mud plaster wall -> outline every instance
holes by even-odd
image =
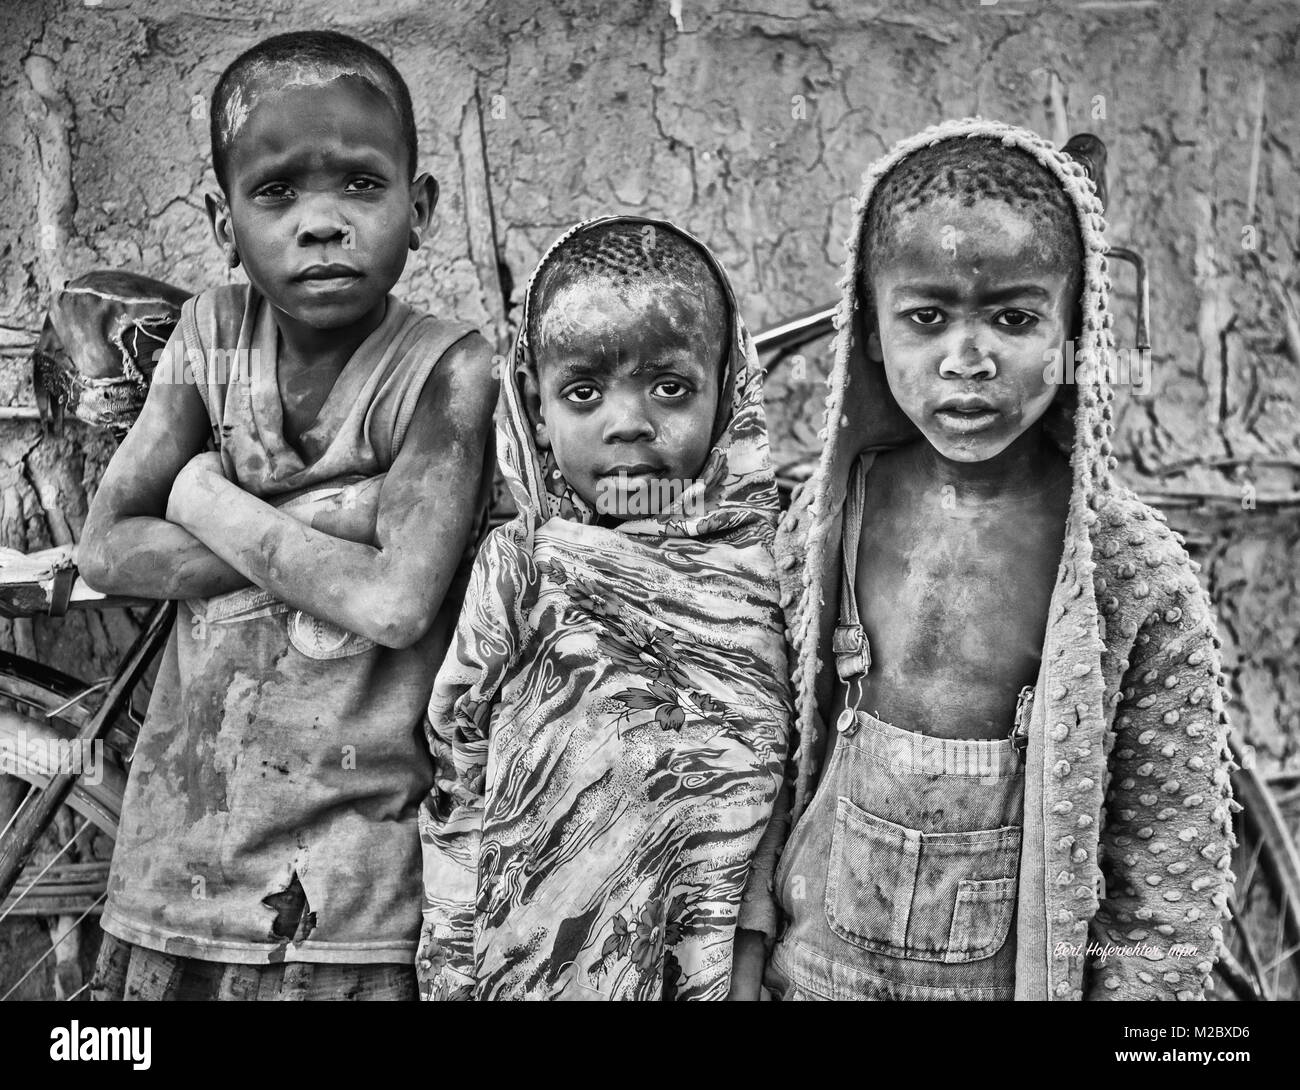
[[[1236,723],[1271,766],[1300,767],[1300,620],[1294,607],[1300,546],[1296,499],[1300,489],[1300,331],[1293,294],[1300,221],[1300,17],[1292,4],[1259,0],[1228,4],[1131,0],[1079,3],[749,0],[747,7],[700,0],[481,2],[227,0],[21,0],[4,6],[0,72],[0,404],[32,403],[25,349],[39,326],[50,283],[99,266],[128,266],[196,289],[227,277],[203,224],[202,194],[211,184],[204,103],[221,69],[238,51],[270,33],[328,24],[385,48],[410,81],[425,164],[444,184],[437,229],[399,288],[413,303],[475,321],[499,338],[539,251],[573,220],[612,209],[670,216],[709,240],[734,276],[749,322],[756,328],[832,299],[853,192],[866,165],[900,136],[947,117],[977,113],[1022,124],[1054,138],[1089,129],[1109,144],[1111,242],[1140,249],[1151,263],[1155,347],[1150,394],[1119,393],[1118,440],[1124,477],[1145,494],[1161,498],[1199,556],[1221,617]],[[0,544],[27,549],[75,539],[111,445],[73,424],[62,437],[43,437],[36,424],[0,421]],[[3,626],[3,641],[85,677],[98,677],[135,628],[121,613]],[[775,370],[769,385],[774,444],[785,462],[814,450],[827,353],[817,348]],[[1121,343],[1132,343],[1133,278],[1124,265],[1115,269]]]

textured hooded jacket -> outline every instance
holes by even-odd
[[[477,557],[454,645],[435,680],[427,724],[437,783],[419,814],[425,877],[424,927],[418,964],[424,998],[723,999],[728,995],[735,932],[754,855],[771,815],[786,759],[790,704],[774,544],[779,505],[763,416],[761,371],[724,274],[710,257],[730,314],[713,445],[698,478],[660,515],[604,526],[562,475],[549,449],[538,449],[524,407],[519,377],[536,366],[526,335],[537,275],[569,236],[610,222],[638,224],[652,233],[678,230],[661,221],[616,217],[578,225],[544,255],[527,293],[513,373],[502,385],[498,448],[519,515],[487,538]]]
[[[1211,608],[1181,541],[1161,516],[1115,480],[1108,367],[1114,348],[1101,206],[1082,166],[1029,131],[975,119],[941,124],[899,144],[868,171],[856,205],[836,320],[837,333],[819,464],[783,522],[780,542],[799,735],[792,816],[796,823],[815,789],[833,664],[829,644],[839,599],[842,521],[849,473],[860,453],[905,445],[920,436],[890,395],[883,368],[864,353],[866,309],[858,299],[860,248],[870,196],[888,172],[914,151],[943,140],[990,136],[1028,152],[1056,178],[1077,212],[1083,270],[1074,385],[1063,386],[1054,408],[1067,427],[1051,432],[1070,458],[1072,486],[1065,535],[1032,706],[1025,773],[1024,832],[1018,884],[1016,986],[1017,999],[1201,999],[1221,938],[1231,876],[1230,768],[1219,652]],[[1092,944],[1126,948],[1102,962]]]

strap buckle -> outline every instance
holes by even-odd
[[[840,680],[846,683],[854,678],[865,676],[871,666],[871,652],[864,628],[860,624],[836,625],[833,633],[832,648],[835,657],[837,674]]]
[[[1031,686],[1026,686],[1019,692],[1016,709],[1013,728],[1011,734],[1011,740],[1019,758],[1023,762],[1026,758],[1029,728],[1028,722],[1032,713],[1031,711],[1035,689]]]

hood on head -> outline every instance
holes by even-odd
[[[1090,563],[1089,529],[1102,494],[1111,488],[1111,394],[1103,364],[1114,359],[1102,207],[1084,165],[1028,130],[977,118],[942,123],[901,142],[869,168],[855,202],[835,323],[836,334],[819,463],[799,502],[800,539],[805,543],[802,580],[791,617],[791,636],[796,645],[794,680],[797,692],[797,721],[804,743],[813,737],[822,613],[837,603],[839,542],[832,534],[845,499],[850,470],[863,452],[889,449],[914,441],[920,434],[890,394],[883,364],[872,363],[864,350],[871,316],[859,295],[861,251],[871,197],[884,178],[910,155],[944,141],[990,137],[1027,152],[1057,180],[1076,213],[1082,260],[1073,388],[1056,396],[1067,412],[1060,427],[1047,430],[1070,454],[1072,489],[1066,537],[1080,543],[1069,562],[1085,566]],[[807,781],[813,759],[810,745],[801,745],[801,781]]]
[[[1084,165],[1028,130],[977,118],[940,124],[900,143],[869,169],[853,206],[852,226],[835,323],[837,331],[825,423],[825,443],[816,479],[838,483],[840,497],[853,463],[861,452],[894,448],[919,438],[919,432],[898,406],[889,390],[883,365],[870,361],[864,349],[872,318],[867,301],[860,297],[860,272],[867,214],[872,196],[888,174],[912,154],[941,142],[990,137],[1027,152],[1058,181],[1075,210],[1081,243],[1082,261],[1074,383],[1058,392],[1057,401],[1070,409],[1063,428],[1048,428],[1051,435],[1068,451],[1074,450],[1080,431],[1091,435],[1110,426],[1110,394],[1104,367],[1083,367],[1084,361],[1108,359],[1113,350],[1102,208]],[[1089,491],[1110,475],[1104,459],[1091,459],[1078,483]]]
[[[550,450],[539,449],[525,406],[524,377],[537,374],[535,357],[527,336],[539,277],[565,243],[579,233],[617,224],[627,224],[675,234],[697,248],[714,271],[728,311],[728,343],[724,358],[712,447],[697,481],[659,518],[633,519],[620,525],[624,532],[694,537],[735,526],[760,511],[774,522],[778,503],[763,414],[761,373],[753,343],[739,312],[728,276],[710,250],[695,237],[668,221],[636,216],[604,216],[579,223],[560,236],[544,253],[528,282],[511,362],[511,374],[502,377],[502,409],[498,423],[498,453],[503,474],[522,519],[535,525],[555,516],[583,523],[595,523],[597,514],[564,479]]]

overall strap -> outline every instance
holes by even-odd
[[[868,641],[859,616],[855,587],[859,545],[865,506],[866,476],[864,462],[871,455],[865,455],[855,463],[849,481],[844,512],[842,542],[842,572],[840,588],[840,610],[832,641],[838,678],[845,683],[863,678],[870,668],[871,656]]]

